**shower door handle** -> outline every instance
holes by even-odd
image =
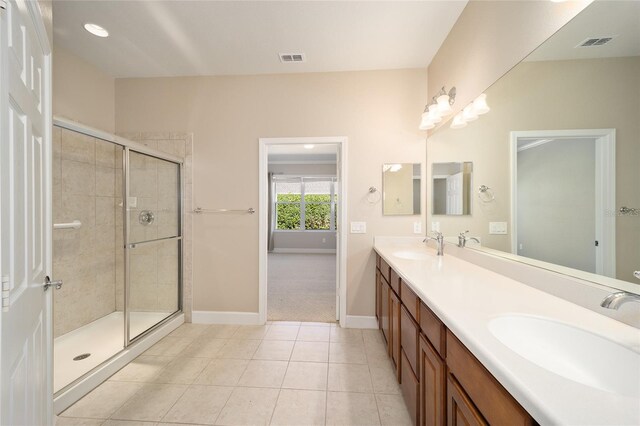
[[[46,275],[43,286],[44,287],[44,291],[47,291],[52,286],[56,288],[56,289],[60,289],[63,285],[63,281],[61,280],[51,281],[50,277]]]
[[[634,271],[634,273],[633,274],[635,278],[640,279],[640,271]]]

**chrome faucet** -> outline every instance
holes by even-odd
[[[476,242],[480,245],[480,241],[478,238],[474,237],[467,237],[469,236],[465,235],[469,233],[468,229],[467,231],[463,232],[460,233],[458,237],[458,247],[462,248],[466,247],[466,245],[467,241],[471,240]]]
[[[438,256],[443,256],[444,248],[444,237],[442,233],[434,231],[434,233],[435,237],[431,237],[427,236],[423,241],[424,243],[429,242],[427,241],[432,240],[436,241],[437,255]]]
[[[623,304],[634,301],[640,303],[640,295],[635,294],[622,291],[608,295],[601,303],[601,306],[605,308],[612,309],[617,309]]]

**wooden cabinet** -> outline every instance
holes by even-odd
[[[401,320],[400,324],[401,332],[401,346],[405,353],[413,372],[417,375],[418,369],[417,361],[418,357],[418,346],[419,330],[417,325],[410,315],[404,304],[401,307]]]
[[[401,340],[400,312],[401,306],[399,297],[391,290],[389,290],[390,308],[389,314],[390,318],[391,340],[390,354],[396,368],[396,374],[399,379],[400,375],[400,365],[401,361],[400,357],[401,345],[400,338]]]
[[[420,390],[419,394],[420,412],[420,424],[426,426],[444,426],[446,422],[446,367],[445,362],[423,335],[421,335],[419,345],[419,355],[418,360],[419,378],[418,376]]]
[[[390,330],[390,301],[389,296],[390,290],[389,286],[382,276],[381,279],[381,302],[380,325],[381,330],[389,348],[391,339]]]
[[[411,368],[406,355],[402,349],[401,351],[402,360],[401,363],[401,390],[410,415],[414,424],[418,424],[419,418],[420,408],[418,394],[419,396],[419,384],[418,379]]]
[[[420,304],[420,325],[421,331],[427,338],[442,358],[446,357],[446,328],[440,319],[422,302]]]
[[[381,275],[380,271],[376,267],[376,273],[375,296],[375,309],[376,319],[378,320],[378,324],[380,324],[381,310],[381,294],[382,290]]]
[[[487,423],[458,383],[452,376],[449,376],[447,382],[447,404],[448,408],[447,417],[447,426],[480,426],[489,425]]]

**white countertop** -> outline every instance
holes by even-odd
[[[523,358],[501,343],[489,330],[488,322],[495,317],[512,314],[549,318],[597,334],[640,353],[640,330],[587,309],[450,255],[436,256],[434,249],[423,243],[421,238],[375,237],[374,249],[385,260],[512,395],[540,424],[583,425],[627,424],[640,425],[640,399],[605,391],[576,382],[555,374]],[[405,250],[417,251],[430,254],[425,260],[409,260],[397,257],[394,253]],[[640,370],[640,365],[629,365],[630,369]]]

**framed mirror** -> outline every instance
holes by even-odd
[[[611,287],[640,294],[640,282],[633,274],[640,269],[640,145],[637,138],[640,134],[640,28],[638,21],[640,2],[593,2],[582,12],[484,92],[491,111],[455,130],[447,123],[430,135],[427,146],[427,157],[435,169],[438,163],[461,157],[473,161],[473,180],[490,188],[490,193],[480,193],[476,184],[472,192],[474,215],[462,217],[434,216],[438,210],[427,212],[427,222],[439,221],[442,233],[450,237],[467,230],[482,241],[481,250]]]
[[[431,177],[432,185],[432,215],[471,215],[472,205],[472,180],[473,162],[450,162],[448,163],[434,163],[432,166],[432,173]]]
[[[421,215],[421,163],[389,163],[383,165],[383,215]]]

